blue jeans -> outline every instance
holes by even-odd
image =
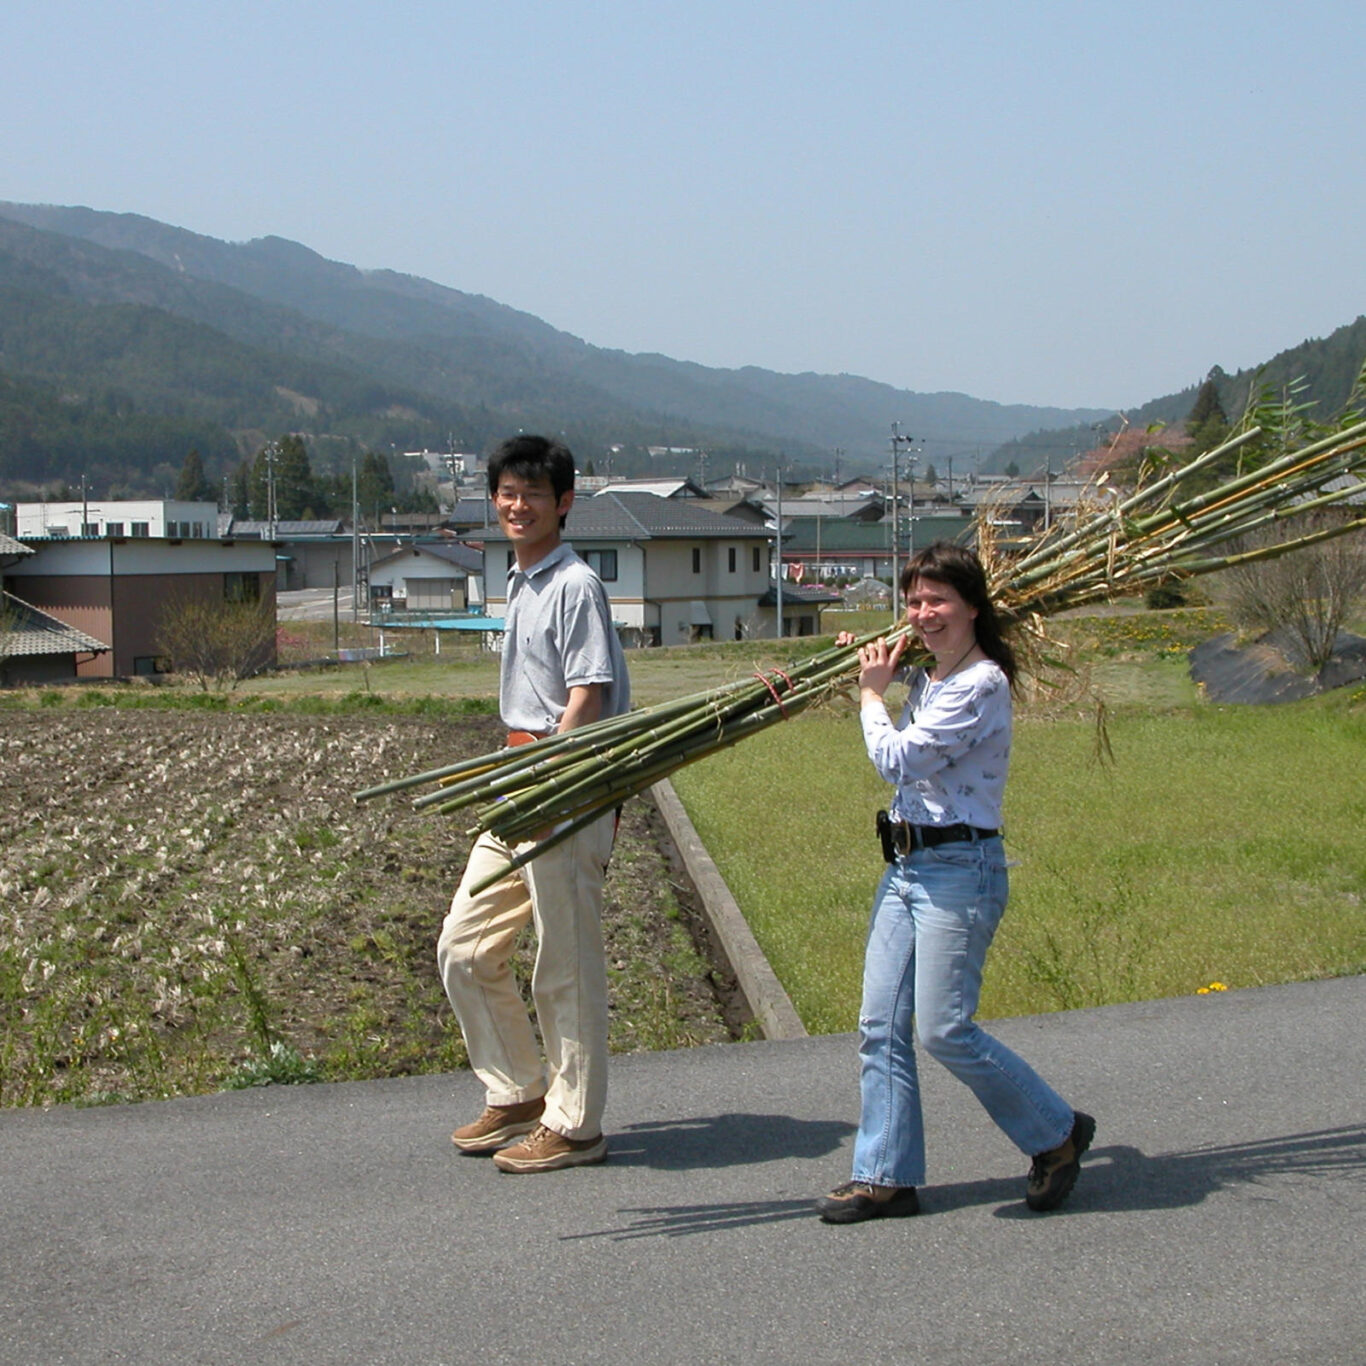
[[[1058,1146],[1070,1135],[1073,1111],[1025,1062],[975,1024],[985,957],[1005,907],[1008,885],[1002,841],[997,838],[918,849],[888,865],[874,903],[866,949],[860,1022],[861,1116],[854,1152],[852,1179],[885,1186],[918,1186],[925,1180],[924,1132],[912,1031],[913,1016],[923,1049],[972,1089],[993,1120],[1024,1154],[1032,1156]]]

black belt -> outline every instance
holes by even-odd
[[[961,823],[940,826],[911,824],[890,818],[887,812],[879,811],[877,822],[877,831],[882,844],[885,861],[891,862],[895,855],[908,856],[917,848],[932,848],[946,843],[982,840],[996,837],[1000,830],[977,827]]]

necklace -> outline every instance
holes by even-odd
[[[978,643],[974,637],[949,668],[944,670],[937,659],[935,664],[934,675],[931,681],[941,683],[947,680],[965,662],[968,657],[977,647]]]

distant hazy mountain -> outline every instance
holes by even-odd
[[[915,439],[926,461],[972,461],[1026,432],[1098,422],[1106,412],[998,404],[953,393],[919,394],[849,375],[786,375],[755,368],[727,370],[598,348],[491,300],[393,271],[362,271],[276,237],[233,245],[134,215],[0,203],[0,480],[78,477],[95,471],[131,486],[140,470],[152,484],[196,445],[211,471],[220,472],[270,437],[301,431],[321,466],[359,449],[484,448],[516,428],[562,431],[585,462],[620,445],[612,466],[623,474],[648,469],[647,446],[706,447],[711,472],[742,460],[754,470],[777,457],[827,469],[840,449],[845,472],[873,468],[887,459],[892,421]]]

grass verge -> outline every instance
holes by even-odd
[[[988,1017],[1180,995],[1216,983],[1237,987],[1366,971],[1366,794],[1359,777],[1366,762],[1366,688],[1314,700],[1269,709],[1128,703],[1112,710],[1107,728],[1113,763],[1100,759],[1094,716],[1081,707],[1020,716],[1007,801],[1007,849],[1013,865],[1011,903],[988,966],[981,1011]],[[890,796],[867,763],[853,707],[812,713],[674,775],[678,793],[809,1030],[823,1032],[855,1028],[867,912],[882,867],[873,832],[873,814]],[[1164,678],[1171,661],[1153,657],[1143,669]]]

